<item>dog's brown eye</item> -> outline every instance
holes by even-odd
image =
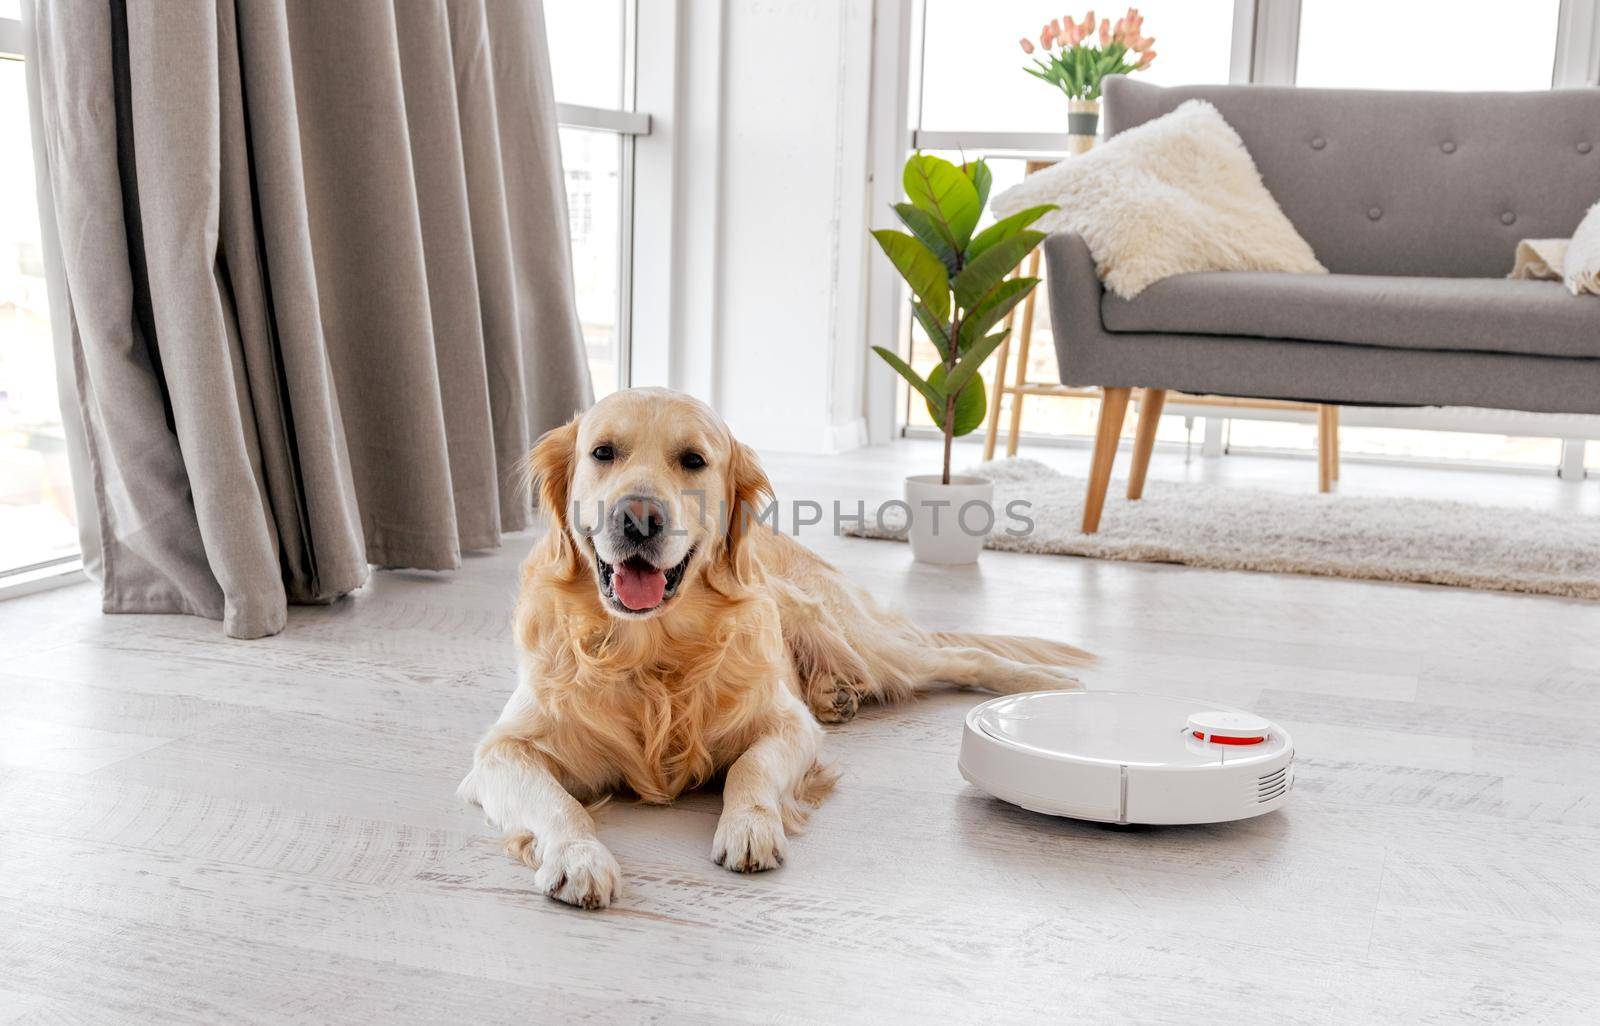
[[[697,470],[702,469],[707,465],[704,457],[700,453],[692,451],[686,451],[680,457],[680,463],[685,469],[692,470]]]
[[[610,445],[599,445],[591,451],[592,458],[600,462],[611,462],[615,457],[615,453],[614,448]]]

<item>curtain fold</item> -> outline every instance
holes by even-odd
[[[24,21],[45,233],[60,371],[70,382],[74,466],[93,494],[96,515],[83,532],[87,567],[97,568],[107,612],[184,612],[221,619],[229,635],[253,638],[282,630],[288,602],[329,602],[361,585],[369,566],[453,569],[464,550],[488,547],[530,522],[530,494],[519,473],[532,438],[588,404],[591,393],[573,298],[564,193],[542,14],[538,4],[444,0],[83,0],[24,5]]]

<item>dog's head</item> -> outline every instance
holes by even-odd
[[[659,615],[699,582],[723,592],[749,583],[750,561],[744,543],[750,526],[744,511],[754,512],[771,487],[752,450],[735,440],[726,425],[708,405],[686,395],[657,387],[617,392],[539,440],[531,457],[542,507],[550,519],[553,542],[568,574],[589,570],[605,611],[618,618],[641,619]]]

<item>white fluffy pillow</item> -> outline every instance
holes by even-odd
[[[1600,203],[1596,203],[1586,215],[1574,233],[1573,237],[1567,247],[1563,262],[1563,280],[1570,292],[1575,295],[1582,293],[1600,294]]]
[[[1061,208],[1034,225],[1045,230],[1071,230],[1084,237],[1108,290],[1130,299],[1156,280],[1187,272],[1239,270],[1327,273],[1262,183],[1259,172],[1237,133],[1209,102],[1191,99],[1169,114],[1118,134],[1082,156],[1075,156],[1030,177],[997,197],[993,206],[1000,217],[1043,203],[1057,203]]]

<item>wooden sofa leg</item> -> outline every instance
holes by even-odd
[[[1331,431],[1330,462],[1330,479],[1336,483],[1340,477],[1340,408],[1336,406],[1328,406]]]
[[[1326,493],[1330,491],[1332,486],[1332,451],[1334,443],[1332,422],[1330,416],[1331,407],[1327,405],[1318,405],[1318,480],[1319,492]]]
[[[1166,389],[1145,388],[1139,403],[1139,414],[1132,462],[1126,497],[1131,500],[1141,499],[1159,422],[1167,395]]]
[[[1121,431],[1131,391],[1129,387],[1108,387],[1103,390],[1102,405],[1099,414],[1082,524],[1082,533],[1091,534],[1097,531],[1109,484]]]

